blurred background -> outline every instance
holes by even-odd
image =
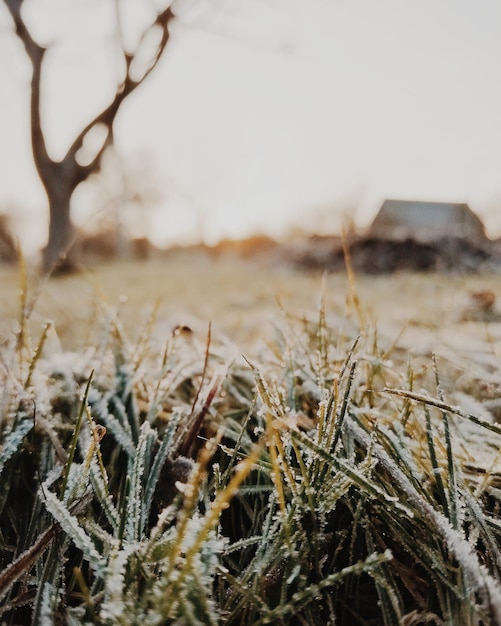
[[[484,222],[491,237],[501,235],[501,3],[497,0],[302,0],[178,0],[171,5],[176,17],[169,26],[170,38],[157,66],[120,108],[113,127],[113,146],[104,154],[100,171],[78,186],[72,198],[72,219],[78,227],[90,232],[112,226],[161,246],[198,243],[213,245],[223,239],[265,234],[280,238],[297,232],[326,234],[340,232],[343,224],[361,229],[371,221],[386,197],[468,203]],[[46,47],[41,85],[42,126],[51,159],[61,159],[84,126],[109,104],[124,73],[117,49],[116,0],[24,0],[22,13],[34,39]],[[29,253],[47,242],[48,222],[47,200],[33,164],[30,139],[30,63],[3,0],[0,4],[0,213],[10,215],[13,230]],[[122,0],[120,27],[125,41],[139,42],[142,29],[164,5],[144,0]]]

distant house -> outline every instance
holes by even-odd
[[[380,238],[400,241],[410,239],[421,242],[430,242],[447,237],[466,239],[473,242],[481,243],[486,241],[485,227],[479,217],[465,204],[395,200],[385,200],[380,210],[369,229],[369,236]]]

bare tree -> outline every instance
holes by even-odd
[[[158,10],[149,24],[143,31],[134,50],[128,50],[122,37],[120,37],[120,53],[123,60],[124,74],[122,79],[117,83],[115,93],[105,108],[83,127],[60,160],[51,157],[48,150],[41,117],[41,88],[46,48],[34,39],[23,16],[24,0],[3,0],[13,20],[16,34],[23,44],[32,67],[30,101],[31,141],[35,166],[46,193],[49,207],[49,238],[43,253],[43,269],[48,271],[71,263],[70,251],[74,238],[74,230],[71,215],[71,199],[76,188],[92,174],[99,171],[103,155],[113,141],[113,124],[122,103],[147,77],[159,62],[169,40],[171,22],[175,19],[171,1]],[[82,161],[81,150],[91,136],[97,135],[100,130],[101,141],[90,158]],[[120,0],[116,0],[117,30],[120,34]]]

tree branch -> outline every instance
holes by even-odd
[[[170,6],[162,12],[158,14],[155,20],[143,34],[140,40],[136,56],[142,43],[155,28],[159,27],[163,33],[154,55],[149,65],[144,72],[142,77],[136,82],[139,84],[143,82],[151,72],[157,64],[168,42],[170,35],[168,28],[170,22],[175,16],[172,10],[171,6]]]
[[[101,158],[113,139],[112,127],[117,113],[122,103],[148,76],[158,63],[169,39],[169,24],[175,17],[171,5],[159,12],[141,37],[136,51],[132,54],[126,51],[122,40],[122,52],[125,64],[125,76],[123,82],[118,85],[113,99],[108,106],[91,120],[79,133],[60,162],[56,162],[49,156],[42,128],[40,103],[42,66],[46,49],[34,41],[21,15],[21,11],[24,0],[3,0],[14,22],[16,33],[23,44],[32,66],[31,95],[31,136],[35,165],[42,181],[47,181],[56,170],[64,170],[64,176],[71,179],[75,186],[87,179],[93,172],[99,169]],[[131,76],[131,68],[146,38],[158,27],[161,31],[161,36],[150,62],[140,77],[135,79]],[[106,128],[106,138],[91,161],[85,165],[78,164],[77,155],[89,133],[100,124]],[[48,169],[53,171],[47,175]]]
[[[124,59],[126,71],[124,80],[117,88],[115,95],[111,103],[99,114],[90,121],[82,130],[71,145],[63,159],[67,164],[76,163],[76,155],[82,147],[86,137],[94,128],[100,125],[104,125],[108,134],[105,140],[90,163],[84,166],[79,165],[75,173],[77,184],[87,179],[89,175],[95,172],[99,167],[102,156],[111,143],[113,138],[112,128],[117,113],[122,103],[148,76],[157,64],[168,42],[170,34],[169,29],[170,22],[176,17],[170,6],[156,15],[154,20],[141,37],[137,50],[133,53],[126,52],[122,40],[122,52]],[[155,28],[161,28],[161,36],[151,61],[139,79],[133,79],[131,75],[131,67],[139,52],[142,43]]]
[[[44,180],[44,172],[53,166],[53,162],[50,157],[47,150],[45,138],[42,130],[40,101],[41,99],[41,84],[42,66],[46,49],[34,41],[21,15],[21,11],[24,0],[3,0],[12,18],[15,26],[16,34],[23,44],[29,59],[32,66],[32,72],[30,102],[30,121],[32,147],[35,165],[42,181]]]

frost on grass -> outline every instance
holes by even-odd
[[[499,623],[501,614],[501,528],[496,519],[501,503],[497,462],[501,439],[483,414],[474,421],[475,402],[458,407],[462,396],[454,393],[454,376],[430,377],[429,365],[413,368],[409,356],[394,347],[379,348],[376,332],[366,329],[344,332],[321,316],[315,321],[289,318],[252,366],[214,345],[184,351],[176,337],[160,348],[143,335],[132,345],[115,328],[94,350],[79,354],[43,354],[17,368],[20,380],[11,381],[3,396],[0,517],[3,545],[0,549],[0,585],[7,608],[0,608],[0,619],[13,623],[23,622],[16,609],[27,588],[40,589],[36,616],[62,623],[145,623],[256,624],[292,620],[307,624],[398,623],[460,623],[469,626]],[[95,375],[85,401],[73,458],[67,459],[90,371]],[[37,421],[26,407],[36,407]],[[10,353],[3,362],[16,361]]]
[[[60,525],[67,536],[74,544],[78,548],[82,551],[85,559],[98,571],[103,569],[105,562],[104,558],[98,551],[91,537],[85,531],[76,517],[71,514],[63,502],[53,493],[47,489],[41,489],[40,494],[41,499],[45,504],[48,511]]]
[[[105,585],[104,592],[104,600],[101,606],[100,616],[103,621],[110,620],[115,623],[120,623],[127,608],[124,599],[126,592],[126,571],[129,558],[139,548],[134,545],[121,546],[119,545],[114,545],[110,552],[104,576]]]
[[[0,478],[5,465],[8,461],[11,458],[18,452],[21,447],[25,437],[30,432],[33,427],[33,419],[23,419],[20,423],[4,436],[4,439],[2,447],[0,451]]]

